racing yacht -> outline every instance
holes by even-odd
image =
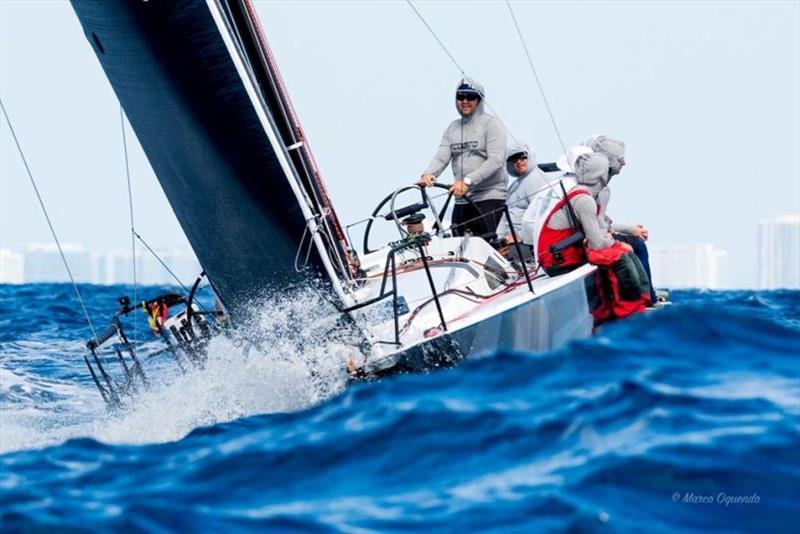
[[[320,272],[336,299],[339,313],[357,327],[363,338],[357,349],[341,358],[353,378],[368,378],[398,371],[428,369],[500,350],[545,351],[591,333],[593,326],[590,305],[595,267],[588,265],[554,278],[540,273],[534,260],[528,260],[516,234],[507,254],[499,252],[487,236],[460,235],[445,221],[450,196],[411,185],[389,193],[366,220],[362,245],[357,248],[349,236],[354,227],[340,223],[250,0],[185,0],[181,1],[71,0],[87,37],[216,295],[220,309],[210,314],[237,322],[257,295],[284,293]],[[88,342],[92,357],[85,360],[104,398],[111,403],[145,379],[140,361],[126,338],[121,318],[143,307],[167,344],[166,352],[182,353],[186,362],[200,361],[201,343],[213,330],[214,321],[192,301],[197,282],[189,295],[163,295],[141,304],[123,300],[109,330]],[[102,348],[113,348],[124,369],[125,381],[115,380],[103,364]],[[374,226],[389,225],[394,236],[373,244]],[[307,269],[298,269],[298,259],[306,256]],[[184,309],[168,318],[171,307]]]

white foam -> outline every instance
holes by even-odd
[[[62,442],[67,439],[85,434],[87,422],[94,418],[106,414],[102,404],[84,386],[61,380],[43,378],[24,371],[7,369],[0,364],[0,392],[3,402],[0,411],[0,452],[41,447]]]
[[[204,369],[193,369],[164,381],[150,375],[151,387],[127,401],[125,410],[117,414],[107,413],[98,393],[90,383],[75,384],[35,377],[0,367],[0,391],[5,399],[14,392],[14,402],[5,402],[0,414],[0,452],[48,446],[76,437],[88,437],[111,443],[153,443],[177,440],[198,427],[229,421],[243,416],[300,410],[316,404],[341,391],[347,383],[346,358],[354,352],[352,341],[331,334],[339,313],[313,289],[302,289],[285,298],[263,302],[255,306],[251,325],[230,338],[222,335],[215,337],[209,345],[208,360]],[[37,405],[35,400],[43,390],[57,393],[56,400]],[[82,366],[82,356],[72,344],[69,360]],[[253,340],[257,340],[257,347],[243,348]],[[85,373],[85,369],[76,367],[76,372]]]

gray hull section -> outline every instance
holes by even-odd
[[[589,309],[584,283],[585,279],[581,279],[527,303],[485,320],[480,323],[454,333],[453,337],[463,352],[472,356],[486,355],[501,350],[536,352],[548,351],[562,347],[572,340],[589,336],[593,328],[593,319]]]
[[[489,355],[502,351],[543,352],[558,349],[573,340],[591,336],[593,329],[593,320],[587,295],[594,291],[594,272],[546,294],[540,296],[519,306],[489,317],[479,322],[411,348],[397,355],[394,367],[387,372],[418,371],[456,364],[466,357],[477,357]]]

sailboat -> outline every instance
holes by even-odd
[[[589,264],[555,278],[538,273],[533,262],[509,260],[481,236],[456,236],[444,219],[451,198],[411,185],[393,191],[371,212],[359,251],[336,212],[250,0],[196,0],[174,1],[72,0],[73,8],[216,295],[224,314],[236,322],[259,297],[285,293],[315,273],[321,273],[335,298],[340,314],[357,327],[364,338],[360,348],[342,361],[354,378],[367,378],[398,371],[426,369],[502,350],[545,351],[591,333],[593,325],[589,302],[594,288],[594,267]],[[372,226],[378,223],[394,225],[395,239],[373,244]],[[198,318],[191,296],[169,300],[188,307],[173,323]],[[147,302],[156,323],[167,300]],[[119,332],[119,323],[90,345],[94,349]],[[298,258],[307,257],[308,269],[298,271]],[[137,306],[123,303],[122,311],[128,313]],[[516,235],[512,247],[523,257]],[[195,338],[192,327],[182,341]]]

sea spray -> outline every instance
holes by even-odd
[[[313,287],[302,287],[282,297],[253,301],[249,307],[251,313],[241,326],[228,334],[216,336],[209,345],[207,359],[202,369],[193,369],[134,397],[124,412],[96,422],[92,435],[103,441],[129,443],[158,442],[179,439],[195,428],[223,422],[249,415],[300,410],[320,402],[342,390],[347,383],[346,356],[356,349],[345,341],[348,333],[331,331],[338,325],[338,311]]]
[[[347,383],[346,358],[357,351],[357,333],[340,321],[340,314],[319,287],[307,285],[280,296],[254,299],[248,307],[249,313],[237,328],[215,336],[209,343],[205,364],[200,368],[188,366],[185,373],[178,372],[177,366],[169,364],[169,353],[160,356],[160,364],[147,366],[150,386],[124,399],[124,409],[108,412],[99,394],[81,366],[71,368],[84,374],[65,379],[40,377],[4,368],[12,359],[0,362],[3,409],[3,437],[0,441],[0,451],[51,445],[71,438],[88,437],[111,443],[152,443],[179,439],[195,428],[227,421],[249,415],[299,410],[323,401],[342,390]],[[70,353],[73,363],[84,349],[80,342],[61,342],[33,349]],[[149,340],[139,346],[139,352],[159,346]],[[41,413],[37,407],[44,399],[49,409]],[[17,346],[24,354],[31,346]],[[53,407],[60,416],[54,418]]]

